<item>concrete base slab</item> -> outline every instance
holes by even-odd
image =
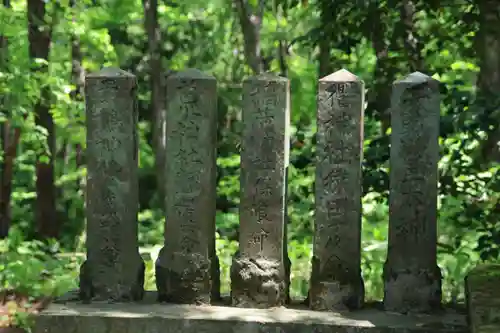
[[[437,315],[404,315],[372,309],[341,313],[312,311],[304,309],[294,309],[281,307],[269,309],[254,309],[207,305],[198,306],[192,305],[157,304],[148,302],[133,304],[107,304],[99,303],[85,304],[71,302],[64,304],[54,304],[36,317],[33,333],[206,333],[350,333],[468,333],[465,316],[457,313],[450,312]]]

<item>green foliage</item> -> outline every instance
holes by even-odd
[[[79,263],[77,259],[65,256],[59,252],[58,243],[47,244],[37,241],[25,241],[17,230],[12,230],[9,238],[0,241],[0,286],[0,290],[15,290],[23,294],[29,295],[33,297],[48,296],[59,296],[71,289],[76,287],[75,282],[78,276]]]

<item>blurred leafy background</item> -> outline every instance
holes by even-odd
[[[316,92],[318,78],[344,67],[365,81],[367,89],[365,128],[362,266],[368,299],[377,300],[383,296],[382,270],[387,248],[388,204],[388,167],[390,124],[387,112],[392,82],[416,70],[429,74],[442,82],[440,186],[439,191],[439,263],[444,275],[444,297],[449,302],[463,301],[463,279],[468,270],[481,261],[495,261],[499,258],[500,228],[499,126],[500,122],[500,2],[485,0],[464,1],[414,0],[301,0],[204,0],[60,0],[4,0],[0,10],[0,101],[2,181],[0,207],[0,289],[17,290],[32,296],[58,295],[77,286],[78,269],[85,252],[85,117],[81,77],[104,66],[116,66],[136,74],[139,84],[140,130],[140,247],[147,260],[147,289],[154,289],[153,261],[163,241],[162,193],[159,189],[162,147],[156,124],[161,120],[162,98],[161,77],[172,71],[197,68],[217,78],[219,90],[219,136],[217,222],[217,251],[220,258],[223,294],[229,292],[229,268],[238,244],[239,146],[241,127],[241,82],[250,75],[269,70],[289,77],[292,91],[292,138],[290,144],[288,249],[292,264],[292,297],[303,298],[307,294],[312,247]]]

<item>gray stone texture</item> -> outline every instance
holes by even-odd
[[[284,274],[285,284],[285,304],[290,304],[291,302],[290,290],[291,280],[291,261],[288,255],[288,226],[290,219],[288,212],[288,186],[289,182],[288,181],[289,177],[288,176],[289,169],[290,168],[286,167],[285,172],[285,196],[286,200],[285,205],[285,217],[283,239],[284,239],[283,244],[283,252],[284,268],[285,276]]]
[[[343,69],[319,80],[318,92],[316,168],[315,191],[315,225],[311,283],[309,297],[311,309],[335,311],[360,308],[364,301],[364,285],[361,274],[361,225],[362,173],[361,166],[363,152],[364,82],[349,72]]]
[[[239,255],[234,258],[231,270],[231,292],[233,306],[262,308],[282,305],[286,300],[286,285],[284,261],[284,226],[286,215],[286,172],[289,156],[289,136],[290,100],[288,79],[266,73],[247,79],[243,85],[243,125],[241,161],[241,182]]]
[[[160,300],[175,303],[210,303],[213,284],[219,285],[218,262],[215,252],[216,179],[217,101],[217,84],[215,78],[192,68],[169,76],[166,80],[167,102],[165,180],[166,185],[165,212],[166,216],[165,233],[165,244],[160,252],[156,267],[156,281]]]
[[[391,105],[391,123],[392,129],[390,155],[389,241],[387,259],[384,269],[384,282],[385,286],[384,305],[387,310],[401,312],[432,312],[441,306],[441,273],[437,263],[436,253],[437,235],[437,194],[438,178],[440,103],[439,82],[420,72],[415,72],[403,79],[394,83]]]
[[[468,313],[468,320],[471,333],[496,333],[500,332],[500,264],[483,264],[470,271],[465,280],[465,288]]]
[[[143,295],[144,273],[144,264],[138,250],[138,138],[137,130],[138,112],[136,96],[137,84],[135,76],[119,69],[105,68],[99,72],[87,75],[85,85],[87,140],[87,190],[86,197],[87,241],[87,258],[81,268],[80,277],[80,298],[85,301],[106,301],[117,302],[139,300]]]
[[[375,310],[365,310],[347,313],[318,312],[305,310],[280,308],[268,309],[245,309],[232,307],[152,304],[98,304],[86,305],[70,303],[65,305],[52,305],[44,312],[36,317],[33,333],[409,333],[468,333],[465,316],[450,312],[441,315],[421,316],[390,314]]]

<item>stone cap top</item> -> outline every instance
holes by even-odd
[[[362,80],[357,76],[345,69],[341,69],[337,71],[324,77],[319,80],[321,82],[362,82]]]
[[[113,67],[104,67],[99,71],[87,74],[85,78],[92,78],[113,77],[122,77],[135,78],[135,75],[128,72],[119,68]]]
[[[174,72],[170,73],[171,74],[166,77],[166,80],[185,79],[209,80],[216,80],[214,76],[207,74],[204,72],[194,68],[188,68],[181,71]]]
[[[285,77],[280,76],[274,73],[268,72],[264,72],[266,73],[263,73],[246,78],[244,82],[261,81],[282,82],[289,82],[289,79]]]
[[[467,275],[466,279],[470,282],[479,283],[487,281],[491,279],[496,279],[500,284],[500,264],[483,264],[477,266],[470,271]]]
[[[440,82],[432,77],[418,71],[412,73],[401,79],[394,82],[394,85],[402,84],[407,85],[417,85],[425,83],[432,83],[437,84]]]

